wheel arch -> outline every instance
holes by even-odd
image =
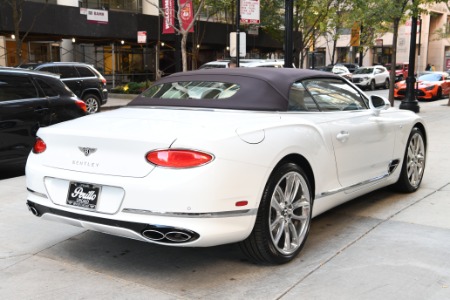
[[[81,98],[84,99],[85,96],[89,94],[92,94],[96,96],[101,100],[102,98],[98,90],[96,89],[87,89],[82,92]]]
[[[280,166],[285,163],[292,163],[296,164],[301,167],[306,174],[308,178],[309,182],[311,186],[311,196],[314,200],[315,190],[315,179],[313,170],[310,163],[309,162],[305,157],[301,155],[296,153],[292,153],[292,154],[287,155],[281,159],[273,169],[271,174]]]
[[[424,136],[424,141],[426,149],[427,149],[427,134],[424,124],[420,122],[417,122],[412,128],[416,127],[421,131]]]

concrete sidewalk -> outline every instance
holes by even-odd
[[[385,188],[354,200],[315,218],[305,248],[295,260],[285,265],[277,266],[255,265],[248,262],[234,244],[207,248],[180,248],[164,247],[90,231],[71,226],[37,219],[25,207],[26,195],[25,176],[0,180],[0,299],[243,299],[343,299],[397,300],[450,299],[450,155],[450,107],[446,106],[447,99],[428,103],[420,103],[422,116],[428,121],[428,155],[425,175],[420,189],[414,194],[397,194]]]

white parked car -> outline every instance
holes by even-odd
[[[387,89],[389,88],[390,81],[389,80],[389,72],[384,66],[380,66],[376,66],[366,67],[361,67],[355,70],[352,76],[352,80],[355,84],[361,88],[366,89],[375,90],[375,88],[380,87]]]
[[[240,67],[255,67],[278,68],[284,68],[284,60],[276,60],[254,59],[240,59]],[[214,61],[203,64],[199,69],[204,69],[225,68],[229,68],[230,66],[230,60],[217,60],[219,61]]]
[[[155,83],[126,107],[39,129],[35,146],[27,161],[26,176],[29,209],[38,217],[160,245],[187,247],[204,247],[237,242],[246,255],[257,262],[285,263],[295,258],[305,244],[312,218],[340,204],[382,187],[392,185],[402,192],[414,192],[419,188],[425,169],[427,137],[424,121],[413,112],[389,107],[389,102],[378,96],[368,97],[359,89],[338,75],[311,70],[267,68],[256,71],[248,68],[191,71],[168,76]]]

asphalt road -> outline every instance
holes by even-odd
[[[24,175],[0,180],[0,299],[301,299],[450,299],[450,159],[447,152],[450,147],[450,107],[446,106],[447,99],[428,103],[420,103],[422,116],[428,121],[429,139],[427,166],[421,188],[415,194],[397,194],[386,188],[361,197],[314,218],[309,238],[301,254],[289,264],[278,266],[256,265],[247,261],[234,244],[208,248],[175,248],[158,246],[42,220],[28,212],[25,205],[27,195]]]

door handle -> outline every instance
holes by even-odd
[[[342,142],[346,142],[348,140],[349,136],[349,132],[345,131],[342,131],[338,133],[336,137],[337,139],[338,140]]]
[[[38,113],[42,113],[48,110],[48,108],[44,107],[38,107],[34,109],[34,112]]]

